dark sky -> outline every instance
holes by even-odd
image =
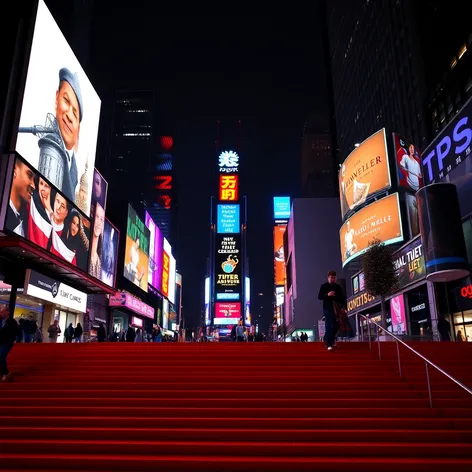
[[[272,16],[168,16],[156,15],[142,8],[129,6],[122,10],[115,8],[100,18],[99,36],[94,36],[93,50],[100,58],[101,75],[106,69],[108,82],[113,75],[115,87],[155,89],[157,96],[157,115],[163,130],[174,129],[179,236],[176,242],[178,266],[183,275],[184,313],[189,322],[196,324],[202,307],[202,286],[209,249],[208,221],[210,196],[217,193],[215,140],[218,120],[225,129],[235,128],[239,119],[242,123],[243,145],[241,155],[244,177],[240,190],[248,196],[248,241],[253,295],[264,292],[264,330],[270,321],[273,286],[272,211],[272,197],[276,195],[299,196],[301,184],[299,160],[303,123],[309,111],[326,109],[326,96],[319,16],[289,18]],[[258,311],[253,306],[253,316]]]

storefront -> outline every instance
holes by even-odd
[[[121,336],[127,331],[130,326],[143,332],[147,332],[152,331],[152,326],[155,320],[155,312],[154,308],[148,305],[131,294],[124,292],[118,292],[113,296],[109,296],[109,305],[111,309],[111,315],[113,332]]]

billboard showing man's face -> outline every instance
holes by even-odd
[[[90,217],[90,207],[101,102],[80,64],[43,1],[39,1],[23,99],[16,145],[16,150],[34,169],[38,171],[83,212]]]

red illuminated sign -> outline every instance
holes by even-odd
[[[158,182],[154,187],[157,190],[172,190],[172,176],[170,175],[156,175],[155,177],[154,175],[154,180]]]
[[[239,196],[238,193],[238,175],[220,175],[219,196],[220,201],[237,201]]]
[[[472,299],[472,284],[467,286],[462,287],[460,293],[461,293],[461,297],[465,298]]]
[[[167,297],[168,296],[169,282],[169,281],[170,259],[168,255],[165,251],[163,251],[162,272],[162,294]]]

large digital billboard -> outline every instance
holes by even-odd
[[[422,154],[423,177],[425,185],[441,181],[455,184],[459,198],[462,217],[472,213],[472,97],[468,101],[454,118],[431,143]]]
[[[340,230],[340,241],[343,267],[349,262],[355,258],[363,254],[369,247],[370,242],[376,238],[387,245],[403,241],[403,235],[398,193],[395,193],[371,203],[357,212],[344,223]]]
[[[380,191],[390,188],[391,184],[385,129],[382,129],[372,135],[359,145],[344,161],[339,172],[339,184],[341,204],[341,212],[343,219],[349,211],[356,209],[366,202],[367,198]]]
[[[90,220],[73,204],[46,179],[20,158],[16,157],[14,165],[10,191],[10,198],[5,220],[4,229],[16,234],[57,256],[86,272],[88,266],[90,235]]]
[[[108,219],[105,219],[104,225],[101,254],[101,269],[100,280],[113,288],[115,286],[118,251],[119,238],[120,232]]]
[[[274,227],[274,261],[275,283],[276,286],[281,286],[285,285],[286,271],[285,265],[284,248],[284,234],[286,230],[287,225],[279,225]]]
[[[220,180],[219,189],[219,201],[238,201],[239,197],[238,181],[239,177],[238,175],[231,175],[221,174],[219,180]]]
[[[421,237],[418,237],[402,248],[394,254],[394,263],[398,279],[399,288],[401,289],[426,277],[426,270]]]
[[[240,247],[241,240],[239,235],[219,235],[217,234],[215,238],[216,251],[215,260],[216,267],[215,268],[216,288],[217,300],[219,294],[229,295],[234,296],[241,293],[242,286],[241,285],[241,246]]]
[[[217,233],[240,233],[240,204],[217,204]]]
[[[170,260],[172,253],[172,249],[170,244],[164,236],[163,241],[162,264],[162,277],[161,286],[162,288],[161,293],[167,298],[169,294],[170,270],[170,265],[171,261]]]
[[[290,197],[273,197],[273,215],[274,219],[289,219],[291,210],[290,205]]]
[[[89,216],[101,102],[91,83],[43,1],[39,0],[21,110],[16,146],[16,150],[24,159],[82,211]]]
[[[176,277],[176,260],[172,254],[169,257],[169,279],[168,298],[170,303],[173,304],[175,303],[175,299]]]
[[[237,302],[215,302],[215,316],[213,322],[214,325],[225,325],[238,324],[241,317],[241,303]]]
[[[407,188],[415,192],[419,190],[423,185],[423,180],[421,166],[421,157],[420,152],[416,145],[402,136],[396,133],[393,133],[394,146],[396,159],[396,164],[398,175],[398,182],[399,186]]]
[[[148,288],[148,278],[149,248],[150,234],[149,230],[138,216],[132,207],[128,205],[127,229],[126,238],[125,256],[124,261],[124,277],[143,290],[147,292]]]
[[[145,226],[149,229],[150,233],[149,258],[148,279],[148,283],[160,292],[162,288],[162,270],[163,236],[161,231],[147,211],[145,213]]]

